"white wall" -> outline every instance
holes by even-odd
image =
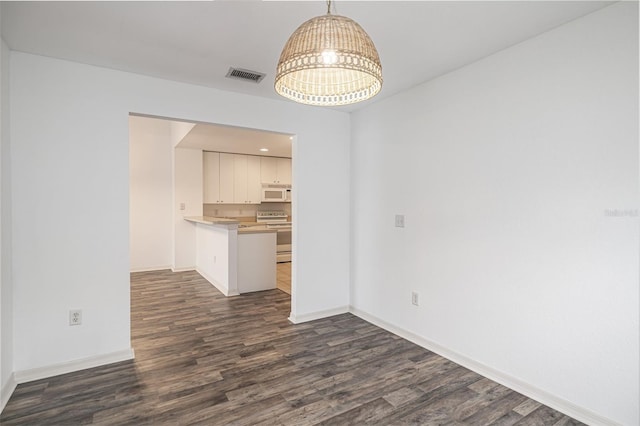
[[[184,137],[192,130],[196,123],[183,122],[171,121],[170,123],[172,146],[174,147],[181,142]]]
[[[129,329],[129,114],[134,113],[247,127],[296,134],[293,176],[298,188],[292,212],[298,219],[294,229],[295,255],[298,266],[293,278],[296,293],[292,301],[293,318],[348,305],[349,285],[348,219],[349,115],[345,113],[236,94],[11,51],[11,128],[13,209],[14,269],[15,370],[20,371],[127,350],[130,346]],[[68,309],[83,308],[83,326],[68,327]],[[343,214],[328,222],[321,205],[329,198]]]
[[[129,120],[129,170],[130,192],[129,196],[130,224],[130,267],[132,271],[167,269],[173,266],[173,247],[172,243],[173,217],[172,211],[173,199],[172,153],[171,126],[170,122],[165,120],[132,116]]]
[[[173,216],[173,270],[195,270],[197,265],[196,256],[197,252],[196,241],[196,228],[193,223],[185,221],[184,217],[203,215],[203,155],[201,149],[171,148],[174,158],[173,165],[174,169]],[[184,204],[184,210],[181,210],[181,204]]]
[[[157,270],[161,269],[188,270],[195,269],[195,230],[193,225],[183,220],[183,216],[201,216],[203,207],[202,202],[202,150],[173,148],[195,124],[133,115],[129,121],[130,155],[129,159],[130,177],[130,247],[131,271]],[[179,209],[184,202],[185,210]]]
[[[11,253],[12,232],[11,227],[11,153],[9,139],[10,122],[9,117],[9,50],[4,40],[0,39],[0,238],[1,243],[0,248],[0,410],[4,407],[14,386],[12,378],[13,366],[13,308],[12,304],[13,300]]]
[[[618,3],[354,114],[352,121],[352,304],[360,314],[416,336],[418,340],[563,409],[596,423],[605,419],[627,425],[639,425],[638,262],[638,3]],[[406,229],[394,228],[395,213],[406,214]],[[612,209],[631,209],[630,216],[608,217]],[[411,291],[419,292],[420,307],[411,306]]]

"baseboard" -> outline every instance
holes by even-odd
[[[172,272],[181,272],[196,271],[196,266],[191,266],[193,267],[183,267],[179,268],[171,267]]]
[[[196,268],[195,270],[204,278],[209,282],[224,295],[228,297],[235,296],[239,295],[240,293],[236,291],[234,292],[230,292],[228,288],[224,285],[218,282],[214,279],[203,272],[200,269]]]
[[[149,267],[139,268],[134,268],[130,269],[130,273],[145,272],[149,272],[167,270],[171,270],[173,266],[169,265],[166,265],[162,266]]]
[[[588,425],[597,426],[615,426],[619,424],[609,419],[538,388],[521,380],[485,365],[422,337],[380,319],[366,312],[351,306],[348,311],[364,320],[416,344],[475,372],[522,394]]]
[[[196,266],[188,267],[175,268],[168,264],[167,266],[163,266],[143,268],[139,268],[131,269],[129,273],[146,272],[152,272],[157,271],[170,270],[173,272],[181,272],[196,271]]]
[[[337,308],[333,309],[314,312],[300,315],[296,315],[291,312],[288,320],[293,323],[297,324],[325,318],[350,312],[349,306],[344,306]]]
[[[14,391],[17,385],[17,383],[15,379],[15,375],[12,373],[6,383],[2,387],[0,394],[0,413],[3,411],[6,405]]]
[[[19,384],[51,377],[76,371],[91,368],[122,361],[134,359],[134,354],[133,347],[129,349],[108,354],[76,360],[48,366],[14,372],[15,383]]]

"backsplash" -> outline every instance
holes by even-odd
[[[289,216],[291,216],[291,203],[264,203],[259,205],[241,204],[203,204],[203,216],[224,217],[251,217],[255,218],[257,211],[270,211],[275,210],[282,211],[286,211]]]

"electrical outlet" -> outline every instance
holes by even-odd
[[[404,215],[395,215],[395,227],[400,227],[404,228],[405,224]]]
[[[69,324],[70,326],[77,325],[81,325],[82,321],[82,310],[70,310],[69,313]]]
[[[180,203],[180,210],[183,211],[186,209],[186,204],[184,203]]]
[[[412,292],[411,295],[411,303],[416,306],[419,306],[419,294],[416,292]]]

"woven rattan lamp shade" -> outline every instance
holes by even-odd
[[[376,49],[371,39],[358,23],[346,17],[328,13],[309,20],[302,24],[291,36],[284,47],[279,60],[275,82],[275,89],[280,95],[300,103],[325,106],[346,105],[366,100],[374,96],[380,91],[382,84],[381,63]]]

